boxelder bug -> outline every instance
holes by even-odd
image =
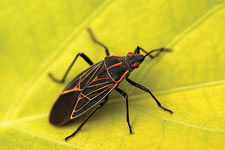
[[[126,100],[126,116],[129,129],[130,133],[133,133],[130,123],[129,118],[128,95],[124,91],[117,87],[122,80],[125,79],[132,85],[143,90],[151,95],[161,109],[173,113],[172,111],[162,106],[155,96],[154,96],[150,90],[143,86],[129,79],[130,73],[140,65],[148,55],[152,59],[158,56],[162,52],[168,52],[172,50],[163,48],[152,50],[148,52],[138,46],[133,53],[129,52],[126,56],[111,56],[107,47],[96,39],[90,28],[88,31],[94,43],[98,44],[104,48],[107,56],[102,60],[95,64],[83,53],[78,53],[61,80],[56,79],[50,72],[49,77],[56,82],[63,84],[69,72],[73,65],[76,61],[79,56],[83,58],[90,66],[90,67],[83,71],[70,82],[62,92],[55,103],[51,111],[49,120],[51,124],[58,126],[58,125],[62,125],[75,118],[83,114],[93,107],[96,106],[94,110],[84,121],[77,129],[74,133],[64,139],[66,140],[74,136],[82,127],[93,114],[105,104],[108,100],[108,96],[113,89],[120,93]],[[140,54],[141,50],[145,55]],[[152,54],[155,53],[155,55]]]

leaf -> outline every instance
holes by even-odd
[[[0,105],[0,133],[0,149],[168,149],[200,149],[200,148],[217,150],[224,149],[225,131],[225,111],[224,106],[225,70],[224,66],[225,62],[224,44],[225,36],[224,30],[225,4],[223,0],[173,1],[158,1],[154,0],[148,1],[130,1],[126,0],[104,1],[73,1],[67,2],[59,1],[50,2],[40,0],[35,2],[21,1],[0,1],[0,19],[4,20],[0,25],[0,35],[1,83],[2,87]],[[130,118],[134,134],[130,136],[126,121],[125,106],[124,98],[114,91],[110,96],[110,101],[92,117],[77,135],[68,142],[64,142],[64,138],[69,135],[81,124],[85,117],[83,116],[62,127],[55,127],[49,124],[48,119],[49,112],[58,95],[65,85],[59,85],[51,81],[47,76],[47,72],[52,72],[56,77],[60,78],[78,52],[85,52],[95,63],[105,57],[104,49],[92,42],[86,30],[90,25],[97,38],[108,46],[112,54],[125,55],[138,45],[149,51],[149,50],[161,47],[168,47],[173,49],[173,53],[166,53],[153,60],[146,60],[140,67],[131,74],[131,79],[149,88],[156,96],[164,106],[174,111],[173,116],[159,109],[151,96],[142,91],[138,90],[124,81],[119,87],[129,94]],[[70,73],[67,82],[89,66],[80,58]]]

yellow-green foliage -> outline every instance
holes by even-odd
[[[138,149],[155,150],[159,149],[168,150],[182,149],[193,150],[205,149],[210,150],[225,150],[225,90],[225,5],[224,0],[113,0],[106,1],[100,0],[77,0],[72,1],[58,0],[54,1],[38,0],[34,1],[20,0],[15,1],[7,0],[0,0],[0,83],[1,87],[0,94],[0,149],[42,150],[63,149],[61,150],[88,149],[112,150],[117,149]],[[91,27],[97,38],[108,46],[112,54],[119,55],[126,55],[128,51],[133,51],[137,45],[149,50],[161,47],[173,48],[173,53],[165,53],[154,60],[147,59],[140,67],[131,74],[130,78],[151,89],[164,106],[174,111],[173,116],[159,109],[150,95],[124,82],[119,86],[129,94],[130,106],[130,118],[134,133],[130,136],[126,121],[125,108],[125,100],[118,93],[113,92],[108,103],[94,115],[76,136],[65,143],[63,139],[74,131],[85,117],[81,117],[65,126],[57,128],[49,124],[48,119],[49,112],[58,95],[65,85],[59,85],[51,81],[47,76],[47,72],[52,72],[56,77],[60,78],[78,52],[85,52],[95,63],[105,57],[104,49],[93,43],[86,31],[87,27]],[[67,82],[89,66],[80,58],[70,73]]]

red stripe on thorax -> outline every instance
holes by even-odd
[[[123,56],[116,55],[112,55],[111,56],[117,57],[121,57]]]
[[[118,84],[129,72],[129,70],[127,70],[117,82],[116,80],[116,84]]]
[[[124,63],[121,62],[119,63],[117,63],[107,68],[107,70],[111,69],[112,68],[120,65]]]

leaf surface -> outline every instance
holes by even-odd
[[[209,149],[220,150],[224,149],[225,127],[224,91],[225,87],[225,59],[224,46],[225,34],[224,30],[225,22],[225,4],[223,0],[173,1],[166,0],[136,1],[121,0],[107,1],[73,1],[67,2],[58,0],[53,2],[40,0],[33,2],[23,1],[0,1],[0,19],[5,21],[0,24],[0,35],[1,83],[2,87],[0,105],[1,112],[0,117],[0,149],[168,149]],[[62,127],[55,127],[49,124],[48,117],[51,108],[60,92],[65,86],[54,83],[46,75],[51,72],[60,79],[78,52],[86,53],[95,63],[105,57],[104,49],[93,43],[85,28],[91,27],[97,38],[109,47],[111,54],[120,55],[126,55],[128,51],[133,51],[137,45],[147,50],[163,47],[173,48],[173,53],[165,53],[152,60],[148,59],[136,70],[131,74],[130,78],[150,89],[164,106],[174,111],[172,115],[158,108],[151,96],[144,92],[128,84],[124,81],[119,87],[129,94],[130,118],[134,133],[130,136],[126,121],[125,100],[115,91],[111,93],[109,102],[93,116],[77,135],[68,142],[64,142],[64,138],[69,135],[80,125],[86,116],[83,116]],[[80,72],[89,66],[82,58],[78,60],[68,76],[67,83]]]

